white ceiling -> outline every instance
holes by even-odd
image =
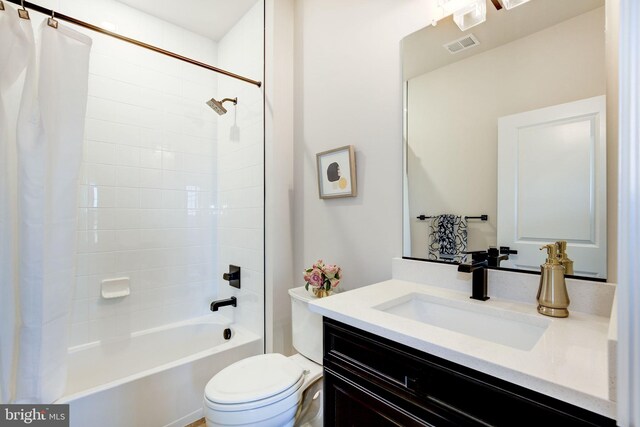
[[[446,65],[537,32],[604,5],[606,0],[532,0],[523,5],[510,10],[503,9],[498,11],[493,6],[491,1],[487,1],[487,21],[464,32],[460,30],[450,17],[446,18],[438,23],[436,27],[428,26],[408,36],[402,41],[403,77],[407,80]],[[473,34],[480,40],[480,45],[453,55],[446,50],[443,45],[458,39],[469,33]]]
[[[153,16],[214,40],[219,41],[252,6],[256,4],[257,0],[182,0],[178,2],[174,0],[117,0],[120,2]]]

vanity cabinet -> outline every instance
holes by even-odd
[[[324,317],[324,408],[325,426],[527,426],[615,426],[615,421],[550,397],[496,378]]]

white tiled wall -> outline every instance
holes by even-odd
[[[218,94],[223,97],[238,98],[238,104],[234,107],[229,104],[229,112],[218,119],[218,193],[220,209],[218,220],[218,272],[227,271],[229,264],[238,265],[242,267],[242,289],[238,291],[224,284],[219,291],[222,296],[237,295],[238,307],[232,311],[236,321],[260,335],[263,335],[264,313],[264,202],[263,91],[255,86],[231,79],[220,78],[218,82]],[[228,68],[256,80],[263,80],[263,2],[259,1],[218,44],[218,62],[222,68]]]
[[[222,271],[217,267],[231,262],[243,265],[243,287],[251,296],[238,299],[254,301],[250,319],[244,322],[261,334],[262,304],[262,92],[254,86],[224,82],[215,73],[87,31],[94,41],[91,57],[84,155],[79,188],[77,278],[74,296],[70,346],[110,338],[208,313],[210,300],[218,297]],[[44,0],[41,5],[62,10],[71,15],[203,61],[259,77],[262,73],[262,9],[254,9],[220,44],[237,56],[228,54],[224,64],[219,63],[217,43],[110,0]],[[100,296],[101,280],[128,276],[131,281],[131,296],[107,301]],[[240,97],[236,118],[232,107],[222,120],[203,103],[210,97]],[[235,120],[240,129],[240,141],[231,141],[218,136],[229,132],[229,119]],[[253,44],[261,47],[254,53]]]

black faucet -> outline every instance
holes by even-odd
[[[500,262],[509,259],[509,254],[501,251],[498,248],[492,247],[487,250],[487,261],[489,267],[500,267]],[[518,251],[511,251],[516,253]]]
[[[472,255],[472,262],[469,264],[460,264],[457,271],[461,272],[472,273],[472,295],[470,298],[478,300],[485,301],[489,299],[487,295],[487,268],[496,268],[500,267],[500,262],[509,259],[509,253],[513,253],[517,254],[517,251],[512,251],[507,247],[501,247],[500,249],[496,248],[489,248],[488,251],[480,251],[466,252]]]
[[[478,300],[485,301],[489,299],[487,295],[487,268],[489,265],[488,259],[489,255],[487,251],[477,251],[473,252],[467,252],[472,255],[472,262],[469,264],[461,264],[457,267],[459,272],[472,273],[472,295],[470,298]]]
[[[236,297],[233,297],[233,296],[228,299],[214,301],[211,303],[210,310],[214,312],[219,310],[218,309],[221,307],[230,305],[234,307],[237,307],[237,301]]]

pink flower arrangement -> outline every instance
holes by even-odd
[[[318,260],[314,265],[303,272],[305,283],[306,281],[305,289],[309,291],[309,286],[316,289],[322,289],[326,291],[330,291],[336,288],[339,284],[342,277],[342,273],[341,268],[336,265],[324,264],[322,260]]]

